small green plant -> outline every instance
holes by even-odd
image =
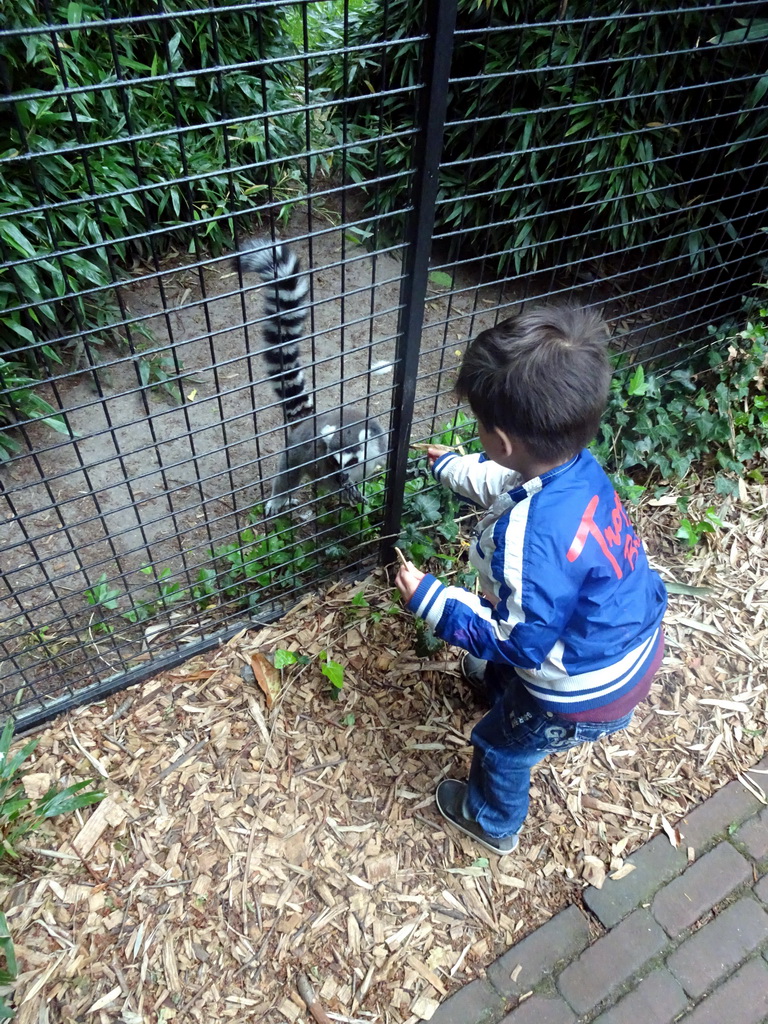
[[[10,719],[6,722],[0,741],[0,853],[15,859],[18,855],[16,849],[18,842],[30,833],[39,830],[47,819],[79,809],[100,801],[105,796],[102,792],[86,789],[93,780],[87,780],[73,784],[61,790],[53,786],[39,801],[34,802],[26,796],[21,780],[23,765],[35,749],[38,741],[34,740],[27,743],[12,756],[10,752],[14,729],[13,723]]]
[[[196,578],[196,582],[192,588],[192,596],[202,610],[214,603],[217,592],[216,581],[217,577],[215,569],[203,567],[199,570]]]
[[[155,616],[158,612],[158,605],[156,601],[143,598],[138,598],[133,600],[131,609],[122,615],[129,622],[133,624],[137,624],[145,621]],[[154,569],[151,567],[143,567],[140,571],[143,575],[154,576]]]
[[[321,651],[318,657],[318,662],[321,672],[330,682],[332,699],[337,700],[344,686],[344,667],[338,662],[331,659],[327,651]],[[290,666],[298,664],[305,665],[310,664],[311,660],[308,656],[284,649],[278,648],[272,656],[272,662],[276,670],[282,670]]]
[[[0,988],[5,988],[14,984],[18,975],[18,971],[13,943],[4,913],[0,912],[0,951],[5,961],[5,967],[0,969]],[[6,1004],[6,997],[3,993],[0,997],[0,1019],[4,1020],[13,1019],[14,1011]]]
[[[88,604],[95,607],[102,607],[109,610],[115,610],[118,605],[118,599],[120,595],[120,591],[109,586],[106,573],[103,573],[93,587],[85,591],[84,595]]]
[[[123,618],[132,624],[136,625],[146,621],[152,618],[156,615],[158,610],[156,604],[151,601],[136,598],[131,609],[123,614]]]
[[[273,659],[273,664],[276,669],[281,670],[291,665],[298,664],[304,665],[309,664],[310,660],[306,655],[302,655],[289,650],[279,648],[274,652]]]
[[[451,274],[441,271],[434,271],[429,274],[428,280],[431,284],[440,289],[451,289],[453,286],[453,278]]]
[[[426,624],[422,619],[414,619],[414,627],[415,633],[414,650],[417,656],[421,658],[428,658],[440,652],[445,646],[444,641],[435,635],[431,627]]]
[[[236,539],[214,550],[211,554],[220,569],[219,580],[220,589],[228,598],[241,598],[247,607],[254,592],[254,587],[265,588],[281,583],[298,573],[309,571],[317,565],[317,556],[312,542],[308,539],[300,539],[296,528],[288,517],[281,517],[265,524],[262,532],[250,527],[240,532]]]
[[[401,533],[398,544],[420,568],[431,559],[440,560],[447,569],[454,565],[455,555],[442,552],[443,542],[447,542],[454,547],[460,533],[459,519],[462,513],[463,503],[448,490],[438,485],[427,476],[420,476],[406,481]],[[477,437],[476,421],[463,411],[458,409],[450,423],[432,437],[432,443],[464,450],[468,455],[482,450]]]
[[[133,606],[128,612],[123,613],[123,617],[134,625],[143,622],[155,616],[163,610],[169,610],[176,604],[188,597],[190,592],[181,586],[178,581],[169,581],[172,573],[171,567],[165,567],[158,571],[152,566],[146,566],[138,570],[144,575],[152,578],[156,585],[158,593],[157,599],[138,599],[134,601]],[[209,582],[206,577],[205,583]]]
[[[159,390],[176,403],[180,403],[182,399],[181,391],[179,385],[179,374],[182,369],[170,355],[164,355],[160,352],[153,352],[149,353],[140,353],[137,357],[140,378],[142,385]]]
[[[96,609],[100,609],[103,613],[114,611],[118,608],[118,600],[120,596],[120,591],[110,586],[107,580],[107,573],[102,573],[95,585],[84,592],[84,596],[87,603]],[[99,632],[112,633],[115,627],[110,623],[102,620],[94,623],[94,629]]]
[[[170,582],[166,582],[171,575],[172,570],[167,567],[158,572],[156,577],[160,598],[159,603],[163,608],[168,609],[185,598],[187,594],[187,592],[178,581]]]
[[[22,780],[24,764],[37,746],[37,739],[23,745],[21,749],[12,754],[11,749],[14,731],[13,721],[9,718],[0,737],[0,857],[5,856],[17,861],[19,857],[18,844],[28,835],[41,829],[48,819],[80,809],[98,802],[105,796],[103,792],[86,788],[93,782],[89,779],[72,784],[62,789],[52,786],[40,800],[33,800],[26,795]],[[0,954],[4,960],[4,966],[0,967],[0,989],[6,989],[15,983],[18,973],[13,943],[5,914],[0,913]],[[0,996],[0,1020],[12,1019],[15,1011],[7,1004],[7,995],[3,992]]]
[[[338,700],[344,685],[344,668],[339,662],[332,660],[327,652],[321,652],[320,669],[321,673],[328,679],[331,685],[331,696],[333,700]]]
[[[358,617],[364,616],[376,624],[382,621],[385,616],[401,615],[402,609],[401,604],[393,602],[381,608],[378,607],[372,608],[370,603],[366,598],[363,592],[359,590],[350,601],[351,615]]]
[[[724,525],[721,519],[716,515],[713,507],[708,507],[705,512],[703,518],[697,521],[692,521],[688,518],[683,518],[677,531],[675,537],[683,541],[689,549],[694,548],[706,534],[714,533],[716,529]]]

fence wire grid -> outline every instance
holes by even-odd
[[[602,309],[619,363],[680,367],[711,343],[711,327],[730,322],[765,272],[768,146],[768,24],[757,3],[681,4],[660,1],[641,14],[600,1],[478,4],[473,0],[341,0],[241,3],[19,0],[0,16],[0,310],[0,547],[0,702],[23,731],[78,703],[94,701],[215,645],[245,625],[274,618],[314,586],[366,573],[399,536],[408,479],[422,471],[408,443],[437,436],[457,420],[452,383],[463,348],[478,331],[535,301],[574,300]],[[364,485],[364,501],[345,506],[336,473],[306,485],[291,512],[265,509],[286,437],[282,408],[263,356],[264,300],[271,286],[238,269],[232,254],[253,237],[288,243],[309,279],[307,317],[299,344],[307,387],[320,411],[339,413],[354,403],[384,431],[379,467]]]

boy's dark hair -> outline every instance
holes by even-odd
[[[506,320],[483,332],[469,345],[459,372],[456,389],[460,398],[467,401],[486,430],[498,428],[523,442],[532,456],[543,461],[569,458],[590,442],[596,434],[606,404],[611,374],[604,323],[596,312],[576,306],[542,306]]]

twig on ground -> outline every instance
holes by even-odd
[[[318,1024],[332,1024],[330,1019],[320,1004],[315,993],[313,988],[306,975],[302,974],[297,977],[297,989],[299,994],[307,1006],[309,1012]]]

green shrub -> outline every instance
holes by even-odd
[[[10,114],[0,121],[0,245],[7,261],[15,261],[0,282],[0,352],[30,346],[25,357],[35,375],[57,355],[44,341],[91,331],[91,343],[99,343],[120,319],[110,286],[135,261],[163,254],[171,244],[193,246],[201,237],[212,254],[232,245],[232,214],[251,214],[260,204],[304,193],[306,178],[319,164],[285,158],[306,151],[306,124],[298,88],[299,64],[262,61],[295,52],[284,26],[284,8],[202,10],[193,0],[171,0],[162,6],[169,18],[102,25],[106,13],[113,18],[153,15],[159,8],[148,0],[83,0],[40,5],[34,0],[19,0],[0,14],[0,29],[24,28],[24,33],[4,40],[4,88],[17,96]],[[33,31],[53,22],[83,26],[57,33]],[[312,122],[312,132],[325,132],[322,122]],[[271,111],[269,122],[259,114]]]
[[[11,425],[18,421],[40,419],[53,429],[68,436],[69,432],[63,417],[44,399],[35,393],[36,379],[29,375],[27,365],[14,359],[8,359],[0,355],[0,428],[4,425]],[[0,462],[4,461],[21,449],[15,440],[0,429]]]
[[[493,258],[502,271],[526,273],[559,263],[578,262],[591,255],[642,247],[642,263],[679,258],[692,271],[717,262],[742,230],[739,218],[752,211],[753,190],[764,188],[764,166],[768,158],[768,78],[765,73],[768,21],[738,21],[728,7],[682,10],[676,0],[660,0],[642,17],[623,15],[612,0],[544,1],[533,8],[517,0],[459,0],[456,36],[438,197],[437,224],[442,233],[455,232],[453,252]],[[414,130],[415,82],[421,81],[421,44],[406,42],[329,58],[321,72],[321,82],[339,94],[359,96],[347,115],[360,132]],[[349,43],[355,45],[418,35],[424,5],[414,0],[395,0],[385,5],[371,0],[350,17]],[[405,208],[412,143],[409,137],[377,145],[376,159],[349,156],[351,177],[399,173],[390,184],[371,186],[378,212]],[[380,90],[409,90],[380,98]]]
[[[609,404],[594,453],[613,473],[623,496],[638,497],[647,487],[683,482],[687,477],[713,474],[718,493],[737,493],[739,478],[765,482],[765,454],[768,449],[768,307],[756,306],[741,330],[712,331],[707,350],[699,356],[698,363],[663,376],[645,372],[642,366],[620,370],[614,378]]]

